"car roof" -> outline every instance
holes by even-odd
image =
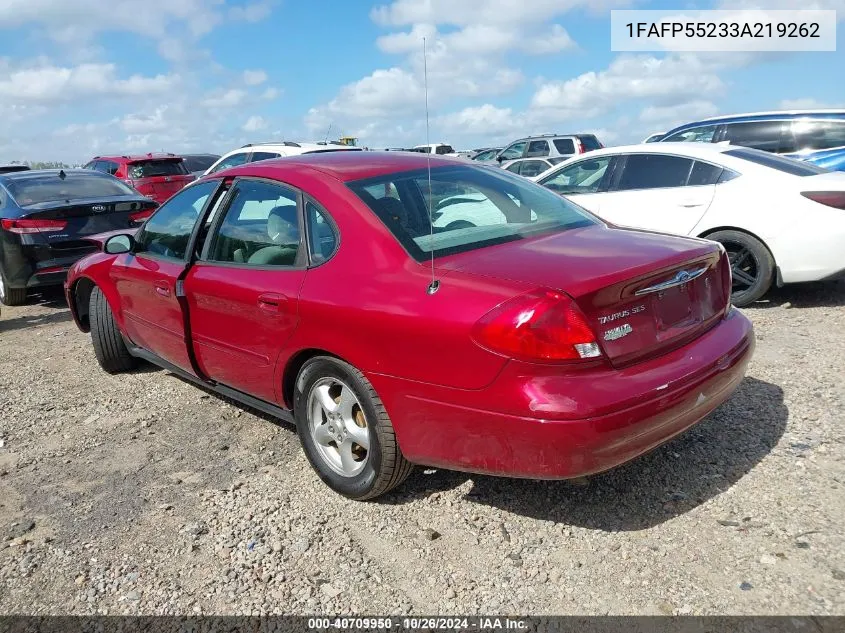
[[[807,117],[822,119],[834,119],[845,118],[845,109],[807,109],[805,110],[789,110],[756,112],[716,116],[687,123],[677,126],[666,133],[667,136],[678,131],[704,124],[716,124],[773,120]]]
[[[118,162],[128,161],[130,162],[148,160],[182,160],[182,156],[170,153],[147,153],[149,154],[131,155],[107,155],[95,156],[90,160],[106,160]]]
[[[394,152],[372,151],[351,152],[340,151],[336,152],[308,153],[251,163],[216,172],[214,176],[221,174],[244,175],[257,170],[271,170],[282,176],[286,173],[304,169],[313,169],[345,182],[377,177],[394,173],[426,168],[429,164],[433,168],[447,166],[467,166],[475,168],[481,168],[464,159],[433,154],[426,154],[415,152]]]
[[[679,154],[693,158],[701,158],[714,157],[727,151],[741,148],[741,146],[722,143],[676,142],[668,142],[664,143],[641,143],[628,145],[608,147],[577,155],[569,160],[605,155],[612,155],[624,153]]]

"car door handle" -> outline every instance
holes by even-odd
[[[700,202],[689,201],[687,202],[683,202],[678,205],[684,208],[693,208],[702,206],[706,203]]]
[[[156,282],[154,283],[156,293],[163,297],[168,297],[172,294],[168,282]]]
[[[259,296],[257,302],[260,309],[270,312],[279,312],[281,311],[286,300],[286,296],[276,293],[266,293]]]

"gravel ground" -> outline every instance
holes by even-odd
[[[292,428],[242,408],[152,367],[112,378],[99,370],[88,337],[77,331],[59,294],[49,294],[20,309],[3,307],[0,328],[0,613],[51,614],[479,613],[590,614],[845,614],[845,448],[843,444],[845,284],[826,284],[784,289],[746,313],[753,319],[760,340],[748,377],[734,397],[693,430],[639,460],[604,475],[576,482],[521,481],[418,469],[399,491],[376,503],[359,504],[332,494],[308,467]]]

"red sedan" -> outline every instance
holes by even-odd
[[[76,263],[66,281],[67,300],[80,330],[91,333],[96,357],[106,372],[128,371],[143,358],[231,398],[295,423],[306,454],[321,479],[337,492],[356,499],[375,498],[402,482],[415,464],[521,478],[571,478],[606,470],[644,453],[690,427],[729,397],[742,379],[755,345],[752,325],[729,304],[730,266],[718,243],[611,226],[563,198],[509,172],[439,157],[387,152],[337,153],[265,161],[223,171],[195,182],[173,196],[134,234],[126,231],[100,236],[102,250]]]

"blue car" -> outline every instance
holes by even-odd
[[[754,148],[810,162],[834,171],[845,171],[845,110],[807,110],[803,111],[788,111],[722,116],[686,124],[670,130],[657,142],[728,142],[732,144]]]

